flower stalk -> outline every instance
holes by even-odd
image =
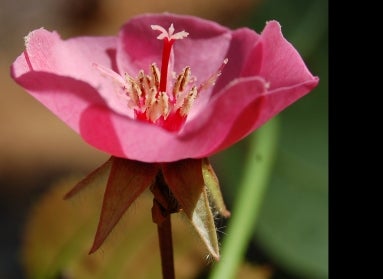
[[[152,218],[153,222],[157,224],[157,229],[160,249],[162,273],[164,279],[174,279],[175,277],[174,265],[173,246],[172,236],[171,219],[171,214],[179,211],[179,206],[165,182],[161,171],[157,176],[154,184],[152,185],[151,190],[154,195],[152,211]]]
[[[157,229],[158,233],[160,250],[161,258],[161,263],[163,279],[175,279],[174,262],[173,249],[172,236],[171,221],[171,217],[169,213],[165,218],[161,224],[157,224]]]

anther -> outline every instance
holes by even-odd
[[[185,85],[189,82],[191,73],[190,67],[189,66],[184,68],[183,72],[179,74],[176,80],[175,84],[173,88],[173,98],[176,99],[178,98],[179,93],[184,91],[185,87]]]

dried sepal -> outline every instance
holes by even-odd
[[[89,253],[93,253],[99,248],[125,212],[138,196],[147,188],[152,184],[158,172],[158,165],[112,157],[112,164],[109,177],[104,195],[103,203],[98,226],[93,245]]]
[[[112,165],[112,158],[114,157],[112,157],[109,159],[99,167],[97,168],[89,174],[83,179],[74,186],[64,197],[64,199],[68,199],[71,198],[86,187],[89,187],[96,184],[100,184],[105,185],[107,181]]]

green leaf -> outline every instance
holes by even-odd
[[[280,264],[292,272],[300,274],[309,278],[327,278],[328,244],[328,203],[327,182],[328,178],[327,167],[327,134],[322,118],[317,118],[321,96],[312,96],[313,105],[310,109],[310,99],[303,108],[299,106],[283,114],[282,123],[281,142],[276,163],[271,182],[265,197],[256,233],[256,238],[259,244]],[[300,111],[302,109],[308,110],[306,112]]]

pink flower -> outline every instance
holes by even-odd
[[[239,141],[282,110],[317,86],[318,78],[311,75],[297,51],[283,38],[279,24],[275,21],[268,22],[264,30],[260,35],[247,28],[230,30],[215,23],[194,17],[169,14],[137,16],[125,24],[117,37],[84,37],[62,40],[57,33],[39,29],[32,32],[26,37],[26,49],[12,65],[12,77],[31,94],[83,137],[85,141],[99,149],[112,155],[110,159],[78,183],[65,197],[71,197],[85,187],[108,177],[99,223],[91,252],[97,250],[135,199],[149,186],[154,195],[152,213],[153,221],[161,227],[172,213],[183,211],[215,259],[219,259],[219,248],[211,205],[223,216],[227,217],[231,214],[225,207],[219,187],[219,182],[207,157]]]
[[[300,56],[290,43],[283,38],[279,23],[271,20],[260,35],[247,28],[231,30],[212,22],[194,17],[169,14],[148,14],[133,18],[124,25],[116,37],[84,37],[62,40],[57,33],[39,29],[31,32],[26,38],[26,49],[12,65],[12,78],[93,146],[115,156],[145,162],[172,162],[188,158],[204,158],[218,152],[239,141],[282,110],[306,94],[317,85],[318,79],[309,72]]]

